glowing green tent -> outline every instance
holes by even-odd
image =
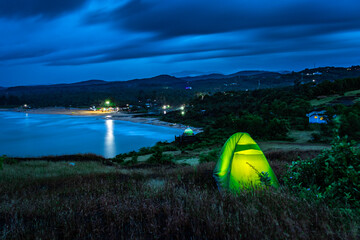
[[[193,130],[190,128],[186,128],[183,134],[183,135],[188,136],[193,136],[194,134]]]
[[[222,149],[221,155],[215,167],[213,175],[217,182],[218,186],[222,189],[239,190],[240,188],[244,188],[252,186],[261,185],[259,173],[267,173],[270,178],[270,185],[277,187],[279,186],[277,179],[263,153],[255,142],[248,133],[236,133],[230,137],[224,145]]]

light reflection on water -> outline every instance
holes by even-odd
[[[115,156],[116,154],[115,155],[116,150],[114,132],[114,120],[110,120],[108,119],[106,120],[105,121],[106,127],[105,146],[105,157],[108,158]]]
[[[29,117],[28,113],[25,113],[25,127],[29,127]]]
[[[59,115],[33,114],[0,111],[0,156],[4,154],[9,156],[18,157],[22,157],[87,153],[92,153],[104,156],[108,158],[116,156],[118,154],[136,150],[142,147],[148,147],[152,146],[159,141],[173,141],[175,135],[181,134],[182,130],[158,126],[120,121],[119,120],[105,119],[94,117]]]

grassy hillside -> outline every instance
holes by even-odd
[[[75,167],[68,164],[74,160],[70,158],[66,161],[48,162],[37,160],[5,163],[4,170],[0,172],[0,239],[142,239],[146,238],[157,239],[318,239],[354,239],[359,237],[360,220],[355,214],[328,208],[324,203],[307,200],[293,194],[285,186],[278,189],[256,189],[235,194],[219,193],[212,175],[215,163],[203,163],[197,166],[145,164],[141,163],[128,166],[115,165],[107,166],[100,162],[75,161]],[[280,182],[285,172],[287,163],[296,160],[298,156],[306,158],[315,156],[319,151],[279,151],[265,153]]]
[[[359,102],[360,100],[360,90],[356,90],[352,91],[348,91],[346,92],[342,95],[337,94],[331,95],[319,96],[315,99],[310,100],[310,102],[311,106],[316,107],[324,106],[330,104],[340,104],[344,102],[342,101],[350,101],[354,103]]]

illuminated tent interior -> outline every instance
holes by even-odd
[[[229,138],[224,145],[219,159],[214,170],[213,175],[217,182],[219,188],[221,189],[240,190],[241,188],[245,188],[253,186],[260,186],[261,184],[260,178],[258,173],[267,172],[271,180],[270,185],[277,188],[280,185],[265,156],[257,144],[250,136],[248,133],[236,133]]]
[[[194,134],[193,130],[190,128],[186,128],[183,134],[183,135],[188,136],[193,136]]]

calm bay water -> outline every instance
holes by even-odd
[[[173,141],[175,135],[180,135],[183,131],[179,129],[170,128],[108,119],[102,119],[98,117],[58,115],[36,114],[32,114],[0,111],[0,155],[21,157],[55,155],[83,153],[95,153],[109,158],[121,153],[137,150],[142,147],[147,147],[152,146],[159,141]]]

